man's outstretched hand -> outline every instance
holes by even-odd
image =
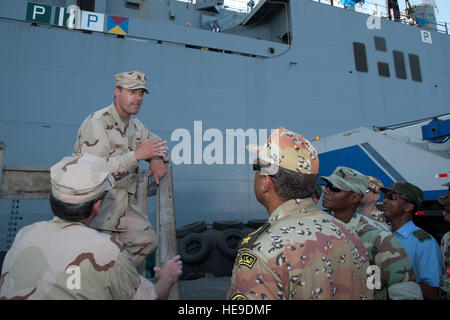
[[[159,299],[161,300],[166,299],[169,293],[172,286],[178,279],[182,273],[182,262],[180,259],[180,255],[177,255],[170,260],[164,264],[164,266],[160,268],[158,267],[154,267],[155,274],[158,279],[155,285],[155,288]]]

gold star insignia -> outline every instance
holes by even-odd
[[[245,238],[244,238],[241,244],[244,245],[242,244],[247,244],[248,242],[251,238],[252,237],[247,237]]]

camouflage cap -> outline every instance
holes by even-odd
[[[331,183],[338,188],[345,191],[350,191],[359,194],[363,196],[368,188],[369,185],[367,177],[361,173],[353,169],[347,167],[339,166],[333,172],[330,176],[320,177],[320,179],[327,181]]]
[[[369,189],[374,192],[376,193],[380,193],[383,186],[382,182],[380,180],[376,178],[371,176],[367,176],[369,185],[368,188]]]
[[[320,199],[320,198],[322,194],[322,188],[318,181],[316,181],[316,184],[314,186],[314,190],[313,194],[318,198],[316,199]]]
[[[417,206],[415,207],[419,207],[422,202],[424,198],[424,194],[422,190],[418,187],[410,183],[406,182],[396,182],[393,186],[388,188],[382,187],[381,190],[384,194],[385,193],[389,191],[400,194],[405,195]]]
[[[265,162],[295,172],[305,174],[317,174],[319,170],[319,158],[313,145],[305,138],[298,134],[281,127],[272,132],[263,146],[252,145],[248,145],[247,148],[251,153],[257,154],[260,159]]]
[[[144,90],[148,95],[149,91],[145,86],[146,81],[146,77],[145,74],[138,71],[133,71],[131,72],[123,72],[115,75],[115,81],[116,87],[121,87],[127,89],[133,90],[138,89],[144,89]]]
[[[57,199],[66,203],[78,204],[90,201],[101,195],[105,191],[110,190],[114,185],[114,179],[106,168],[106,160],[102,158],[86,153],[86,154],[75,156],[69,156],[64,158],[50,168],[50,173],[52,189],[52,195]]]

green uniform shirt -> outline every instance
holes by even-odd
[[[357,210],[347,226],[357,233],[363,242],[368,254],[371,265],[376,265],[380,267],[381,275],[381,289],[375,291],[374,299],[387,299],[387,288],[392,285],[400,282],[409,281],[414,282],[416,279],[411,262],[406,252],[403,248],[399,240],[382,224],[364,215]]]

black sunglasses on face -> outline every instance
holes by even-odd
[[[256,171],[261,171],[262,168],[270,168],[271,165],[270,164],[266,165],[262,165],[257,162],[254,162],[253,165],[253,170]],[[263,172],[263,175],[266,175],[270,177],[271,178],[275,179],[275,176],[268,174],[264,174]]]
[[[399,196],[398,194],[394,193],[387,193],[386,196],[387,199],[394,201],[398,199],[401,199],[407,202],[409,202],[409,199],[404,198]]]
[[[326,188],[327,188],[331,191],[337,193],[337,192],[341,192],[342,190],[336,187],[332,184],[328,182],[327,181]]]
[[[253,170],[256,171],[261,171],[261,167],[262,168],[259,164],[255,162],[254,164],[253,162]]]
[[[271,164],[262,165],[256,161],[253,164],[253,170],[256,171],[261,171],[262,168],[270,168],[271,166]]]

